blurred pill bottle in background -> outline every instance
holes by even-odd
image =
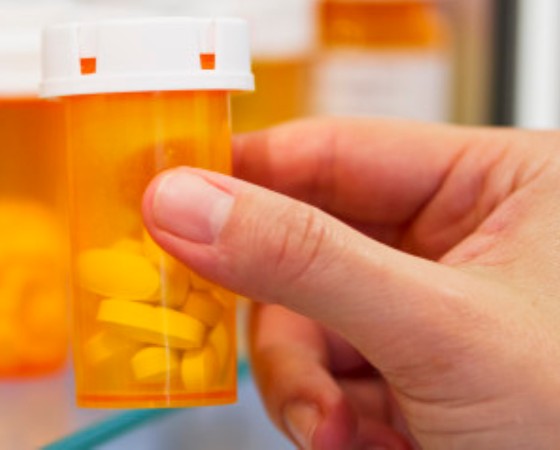
[[[237,13],[249,21],[252,35],[253,70],[257,87],[255,94],[241,95],[233,97],[233,126],[235,132],[246,132],[264,128],[308,115],[311,111],[311,81],[312,59],[315,41],[315,31],[314,4],[312,0],[287,0],[277,1],[245,0],[239,2]]]
[[[37,90],[40,77],[40,27],[59,16],[64,5],[56,2],[50,4],[5,2],[0,4],[0,293],[0,377],[15,378],[44,374],[60,368],[66,360],[67,350],[66,294],[64,270],[65,252],[61,195],[63,148],[62,108],[59,102],[39,99]]]
[[[452,108],[452,60],[449,24],[445,15],[441,13],[440,2],[433,0],[317,0],[320,54],[314,74],[314,112],[318,114],[341,115],[365,115],[390,116],[433,121],[445,121],[450,119]]]
[[[251,35],[252,67],[256,82],[256,90],[252,93],[243,93],[232,96],[233,132],[246,132],[264,128],[307,115],[311,112],[311,90],[313,57],[316,40],[315,0],[140,0],[139,4],[161,14],[178,16],[185,15],[204,17],[239,17],[248,21]],[[84,2],[105,2],[109,0],[80,0]],[[131,0],[121,0],[121,4],[126,4]]]
[[[91,19],[109,15],[139,15],[141,10],[84,2],[61,0],[30,0],[26,1],[4,0],[0,2],[0,156],[0,346],[0,377],[15,378],[49,373],[62,367],[67,359],[67,246],[65,193],[64,130],[62,105],[59,101],[39,99],[41,33],[43,26],[63,20]]]
[[[162,250],[144,228],[141,211],[142,197],[149,182],[160,172],[176,166],[191,166],[224,173],[231,173],[230,91],[252,90],[248,31],[245,22],[233,19],[152,18],[122,19],[49,27],[44,34],[43,95],[62,98],[67,122],[69,207],[72,261],[73,347],[78,405],[87,407],[132,408],[200,406],[230,403],[236,401],[236,295],[208,282]]]

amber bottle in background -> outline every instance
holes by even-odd
[[[314,44],[314,4],[312,0],[288,0],[278,1],[246,0],[239,1],[235,12],[249,21],[252,34],[253,72],[255,76],[257,88],[254,94],[233,96],[233,132],[246,132],[264,128],[305,116],[310,113],[312,60]]]
[[[439,2],[432,0],[318,0],[318,22],[320,46],[320,55],[314,77],[314,111],[319,114],[392,116],[434,121],[444,121],[450,119],[452,103],[452,61],[450,53],[450,35],[446,18],[441,12]]]
[[[233,131],[237,133],[254,131],[311,114],[313,56],[316,40],[315,0],[199,0],[190,2],[183,0],[140,0],[139,4],[152,9],[155,13],[171,16],[226,17],[239,17],[248,21],[251,35],[252,67],[256,82],[256,89],[254,93],[233,94],[232,99]],[[109,0],[96,0],[96,2],[106,2]],[[120,0],[125,3],[131,0]]]
[[[0,378],[15,378],[45,374],[60,368],[66,360],[67,346],[66,296],[64,272],[65,250],[62,228],[61,184],[63,131],[61,127],[62,113],[60,103],[38,99],[37,90],[40,74],[40,30],[42,25],[59,12],[56,6],[48,7],[42,5],[16,6],[9,3],[0,6],[0,143],[0,260]]]

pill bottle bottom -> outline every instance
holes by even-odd
[[[173,393],[168,395],[162,394],[112,394],[108,395],[90,394],[77,394],[77,403],[79,407],[90,408],[100,408],[104,409],[119,408],[127,409],[138,408],[146,409],[155,408],[181,408],[192,407],[215,406],[237,403],[237,392],[234,390],[222,391],[216,391],[209,393],[188,393],[190,394]]]
[[[61,371],[66,365],[67,360],[65,351],[64,349],[60,350],[62,354],[60,358],[41,365],[17,366],[0,368],[0,379],[4,380],[29,379],[46,376]]]

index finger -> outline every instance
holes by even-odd
[[[328,371],[328,351],[323,335],[317,324],[308,319],[276,305],[254,305],[251,320],[251,360],[256,381],[271,419],[302,448],[311,448],[311,443],[318,440],[329,442],[319,447],[326,450],[351,447],[355,432],[356,419],[342,391]]]
[[[303,448],[331,449],[352,448],[357,441],[367,439],[368,443],[385,444],[389,448],[405,448],[404,441],[388,424],[388,400],[385,388],[372,377],[364,377],[361,385],[355,380],[336,377],[329,366],[341,370],[366,363],[363,357],[357,358],[349,347],[331,346],[337,339],[333,335],[326,339],[323,328],[309,319],[276,305],[254,305],[251,323],[251,359],[256,380],[271,418],[288,435]],[[357,430],[358,425],[362,428],[367,419],[367,430]],[[356,401],[356,395],[360,395],[360,401]]]
[[[348,221],[369,222],[390,225],[405,223],[435,194],[458,157],[482,132],[478,130],[466,130],[456,127],[395,120],[361,119],[313,119],[296,122],[256,133],[237,136],[234,142],[234,171],[236,176],[309,203]]]

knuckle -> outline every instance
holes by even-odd
[[[255,299],[273,303],[285,303],[286,293],[291,291],[290,286],[312,283],[311,279],[318,281],[326,269],[335,259],[332,254],[339,246],[330,244],[333,229],[321,211],[308,205],[290,200],[263,198],[248,198],[244,204],[245,210],[238,209],[234,224],[222,234],[218,251],[220,269],[229,282],[228,286],[237,292]],[[254,209],[255,203],[261,206]]]
[[[318,210],[314,208],[297,204],[293,204],[286,208],[279,217],[274,255],[272,262],[272,269],[287,282],[295,282],[320,269],[327,240],[327,227],[323,218]]]

